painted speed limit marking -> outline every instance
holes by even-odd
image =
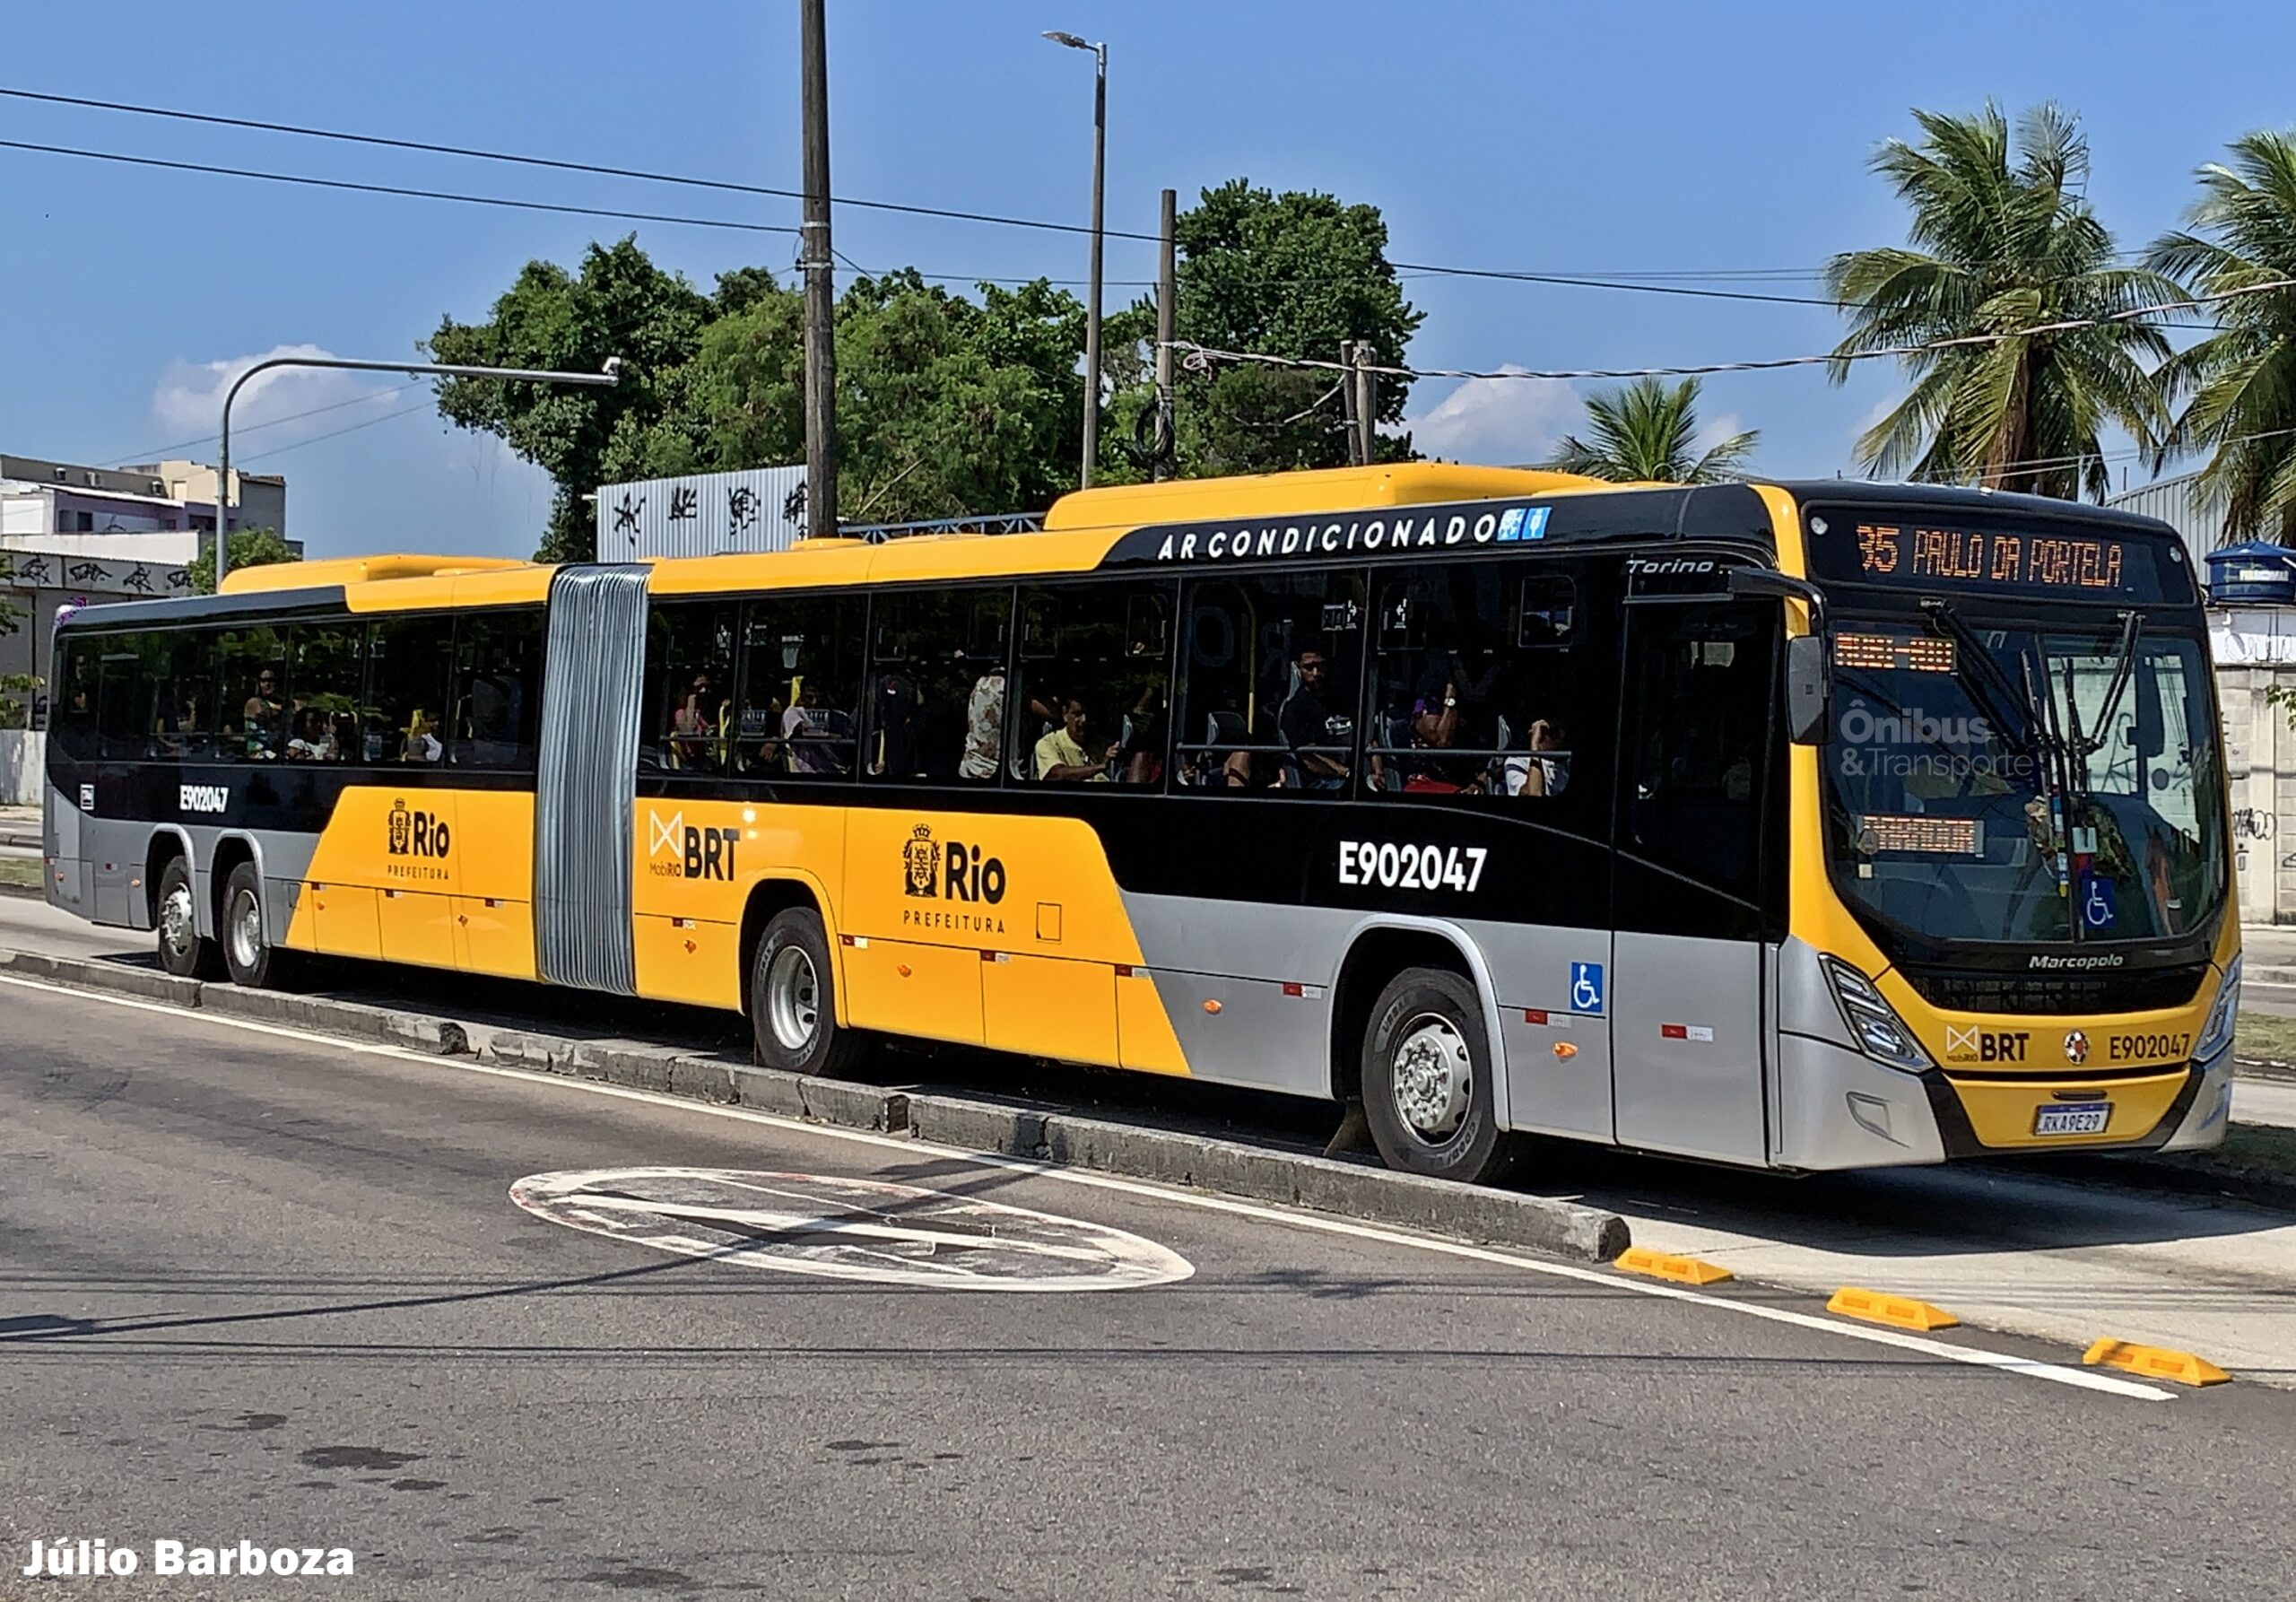
[[[509,1189],[514,1204],[547,1222],[663,1250],[769,1270],[900,1285],[975,1291],[1065,1292],[1144,1287],[1186,1280],[1193,1264],[1163,1246],[1123,1230],[910,1186],[816,1175],[686,1168],[650,1167],[550,1172],[522,1178]]]

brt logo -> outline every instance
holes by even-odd
[[[2031,1032],[2021,1031],[1992,1031],[1949,1026],[1946,1032],[1946,1057],[1949,1061],[2025,1063]]]
[[[668,859],[651,863],[651,871],[659,876],[681,876],[691,880],[711,879],[730,882],[735,876],[736,849],[741,831],[732,827],[684,825],[682,811],[665,818],[649,811],[649,858]]]
[[[388,816],[387,835],[388,853],[393,856],[413,856],[435,858],[444,858],[449,850],[450,831],[444,821],[423,810],[410,810],[403,798],[396,800]]]

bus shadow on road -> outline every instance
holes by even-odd
[[[2041,1157],[1810,1176],[1737,1169],[1570,1141],[1541,1139],[1516,1189],[1605,1206],[1629,1215],[1752,1234],[1792,1244],[1882,1256],[1932,1256],[2153,1243],[2296,1230],[2296,1215],[2203,1196],[2171,1194],[2109,1179],[2110,1158],[2069,1154],[2062,1171]],[[1066,1113],[1267,1147],[1292,1156],[1322,1153],[1340,1119],[1334,1103],[1016,1056],[975,1047],[905,1040],[882,1045],[851,1075],[882,1088],[967,1096],[1048,1114]],[[748,1024],[726,1012],[440,971],[413,971],[337,958],[309,961],[296,988],[307,995],[442,1015],[481,1027],[541,1032],[583,1041],[657,1047],[747,1062]],[[967,1165],[965,1184],[999,1190],[1017,1176]],[[153,970],[149,954],[109,958],[123,967]],[[1369,1151],[1344,1154],[1342,1160],[1377,1164]]]

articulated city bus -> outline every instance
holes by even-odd
[[[1063,499],[1039,534],[812,541],[784,553],[558,567],[401,556],[242,570],[218,597],[91,607],[58,629],[47,813],[50,901],[100,923],[153,929],[168,971],[274,984],[302,953],[380,959],[746,1011],[761,1062],[804,1073],[835,1072],[874,1036],[903,1035],[1354,1102],[1394,1166],[1472,1180],[1504,1173],[1540,1133],[1746,1165],[1835,1170],[2016,1151],[2209,1145],[2224,1131],[2238,964],[2222,755],[2196,581],[2172,531],[2154,521],[2028,497],[1843,483],[1619,487],[1547,473],[1416,465],[1094,490]]]

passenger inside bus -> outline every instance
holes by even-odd
[[[1118,759],[1118,781],[1124,784],[1152,785],[1161,780],[1165,732],[1165,688],[1161,676],[1144,684],[1130,713],[1125,718]]]
[[[287,744],[286,755],[290,761],[328,762],[337,760],[339,753],[326,714],[318,707],[304,707],[297,713],[293,736]]]
[[[242,711],[245,721],[245,753],[249,760],[271,760],[278,755],[279,730],[285,710],[280,687],[280,674],[274,666],[264,666],[258,670],[255,690],[244,702]]]
[[[1088,711],[1082,699],[1070,695],[1062,702],[1062,726],[1043,736],[1037,744],[1034,755],[1036,779],[1051,782],[1108,782],[1110,766],[1117,762],[1122,749],[1118,742],[1107,742],[1097,761],[1087,746]]]
[[[1322,699],[1327,674],[1327,658],[1320,647],[1310,643],[1299,649],[1294,657],[1297,681],[1278,713],[1278,730],[1288,751],[1283,771],[1283,782],[1290,787],[1318,791],[1336,791],[1344,789],[1351,770],[1343,757],[1352,734],[1351,721],[1334,716]]]
[[[436,763],[443,759],[444,747],[424,710],[418,707],[413,710],[401,754],[401,762],[412,763]]]

